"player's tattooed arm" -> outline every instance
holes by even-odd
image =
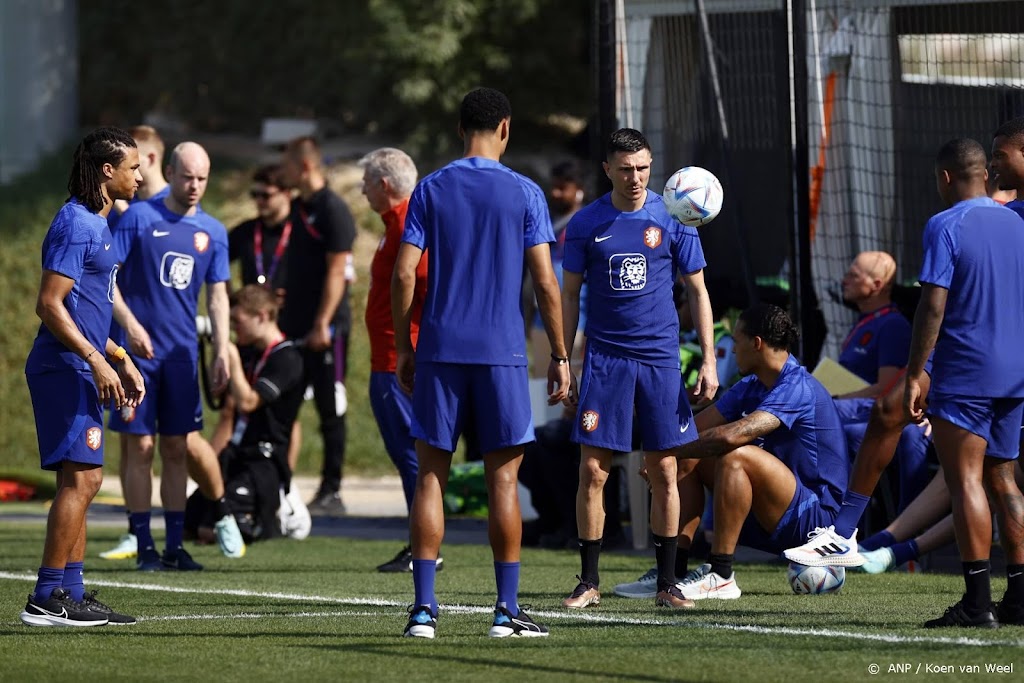
[[[716,426],[701,432],[697,440],[681,447],[678,454],[679,458],[695,459],[717,457],[724,455],[771,433],[781,426],[779,418],[765,411],[757,410],[738,420]]]

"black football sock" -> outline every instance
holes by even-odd
[[[589,583],[595,586],[599,586],[599,560],[602,542],[603,539],[587,540],[581,538],[578,541],[580,550],[581,564],[581,570],[580,579],[585,583]]]
[[[677,536],[667,537],[652,534],[653,542],[655,546],[656,561],[658,573],[657,584],[659,591],[666,590],[676,583],[675,567],[677,548]]]
[[[711,566],[711,570],[724,579],[732,578],[733,570],[732,566],[734,559],[734,554],[714,553],[713,551],[709,556],[709,562]]]
[[[966,589],[962,604],[968,611],[976,613],[990,609],[991,601],[990,563],[988,559],[975,561],[962,562],[962,568]]]

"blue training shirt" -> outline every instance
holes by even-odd
[[[935,348],[932,381],[935,390],[944,394],[993,398],[1024,397],[1024,355],[1019,348],[1024,336],[1024,222],[1019,215],[986,196],[962,201],[932,217],[926,225],[923,238],[924,254],[919,280],[948,290],[944,316]]]
[[[474,157],[455,160],[422,180],[412,194],[401,240],[428,252],[428,286],[421,319],[416,355],[418,362],[428,362],[524,366],[527,362],[521,298],[525,249],[555,241],[543,191],[534,182],[491,159]]]
[[[125,213],[118,211],[115,206],[111,210],[107,218],[109,228],[112,234],[116,233],[116,229]],[[168,184],[161,190],[147,200],[139,199],[137,193],[129,202],[129,207],[140,202],[158,199],[162,199],[168,195],[170,190],[170,185]]]
[[[849,467],[844,431],[834,401],[824,387],[790,355],[773,387],[769,389],[754,375],[745,377],[724,393],[715,406],[726,420],[732,422],[757,410],[773,414],[783,423],[779,428],[754,444],[774,455],[790,469],[799,483],[817,494],[820,506],[833,512],[838,511],[848,483]]]
[[[175,213],[165,206],[163,199],[154,198],[129,207],[122,218],[114,237],[116,256],[122,264],[118,283],[128,307],[150,335],[156,359],[195,360],[198,350],[195,320],[201,285],[228,281],[230,276],[226,227],[198,207],[195,215],[186,217]]]
[[[112,314],[114,289],[118,268],[111,235],[105,218],[93,212],[72,198],[58,211],[42,243],[42,267],[72,279],[75,283],[63,302],[69,314],[79,330],[100,353],[104,353]],[[58,340],[43,323],[39,329],[26,364],[26,374],[34,374],[63,369],[89,370],[89,364]]]
[[[902,315],[894,304],[889,304],[876,311],[862,315],[845,339],[839,357],[839,364],[870,384],[877,383],[879,368],[889,366],[901,368],[906,367],[909,357],[909,350],[912,333],[910,322]]]
[[[669,215],[660,195],[648,190],[643,208],[633,212],[623,212],[614,207],[608,193],[577,212],[566,229],[563,267],[567,271],[583,274],[588,287],[586,336],[588,343],[610,355],[644,362],[659,367],[679,367],[679,323],[671,291],[676,273],[691,274],[704,268],[706,263],[696,228],[683,225]]]

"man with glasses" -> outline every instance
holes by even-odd
[[[291,194],[283,185],[280,178],[280,168],[277,164],[260,167],[253,175],[249,193],[255,204],[257,217],[240,224],[229,233],[229,260],[240,261],[242,285],[255,284],[271,288],[278,297],[278,303],[282,305],[285,292],[285,254],[291,237],[292,223],[289,219],[291,206]]]

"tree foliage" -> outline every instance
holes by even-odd
[[[541,122],[551,114],[589,115],[591,107],[588,45],[590,8],[586,0],[379,0],[315,3],[308,0],[280,0],[270,3],[235,0],[141,3],[136,0],[82,0],[80,4],[80,38],[82,113],[87,121],[131,123],[150,110],[168,113],[199,129],[254,131],[265,116],[304,116],[337,120],[350,129],[394,133],[424,151],[438,151],[452,139],[453,116],[464,93],[479,84],[495,86],[509,93],[516,117]]]

